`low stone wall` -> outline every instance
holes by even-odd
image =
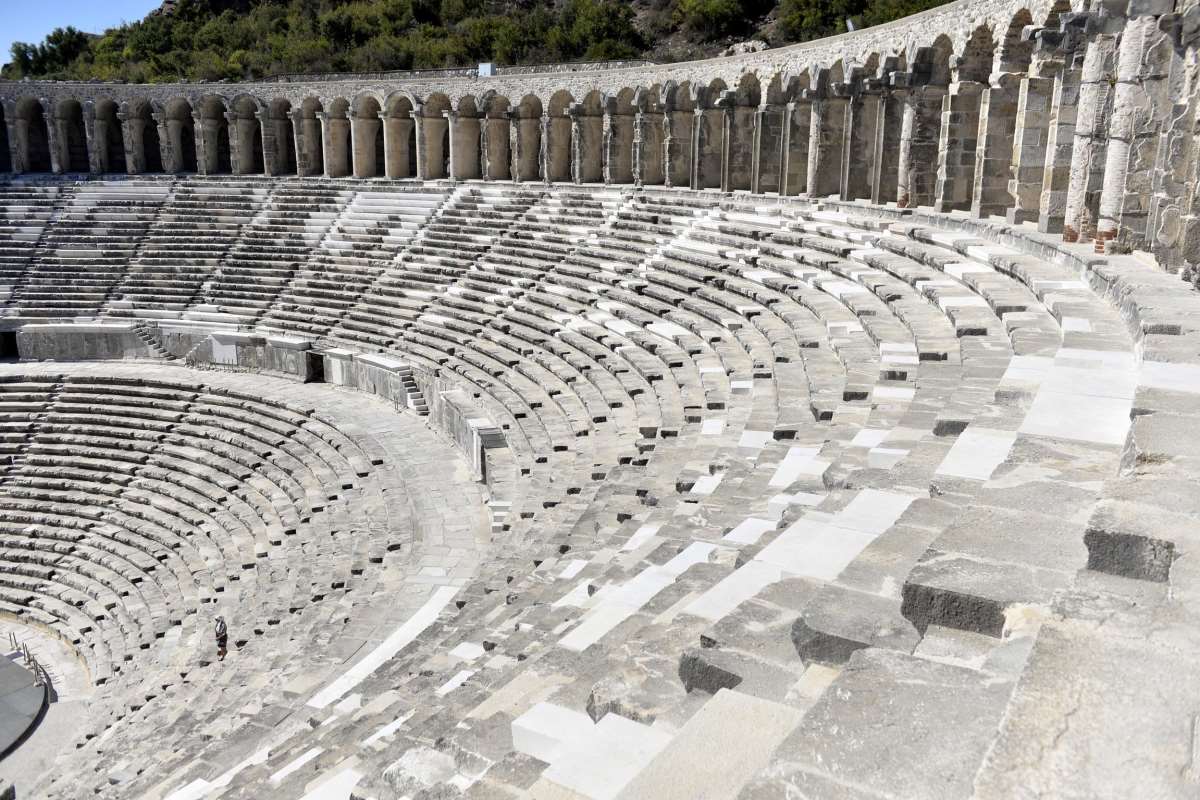
[[[90,324],[66,323],[62,324],[32,324],[21,327],[17,332],[17,342],[20,358],[24,360],[44,360],[67,361],[153,358],[150,346],[138,336],[133,324]]]

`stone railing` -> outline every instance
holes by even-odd
[[[1197,263],[1196,180],[1200,154],[1196,138],[1197,4],[1194,0],[1134,0],[1101,4],[962,0],[887,25],[804,44],[734,57],[667,65],[566,65],[505,70],[485,78],[470,70],[316,78],[240,84],[143,85],[47,82],[1,83],[0,172],[115,173],[177,172],[663,185],[787,195],[802,194],[1003,217],[1111,251],[1150,250],[1170,269]]]

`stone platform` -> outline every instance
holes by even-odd
[[[10,657],[0,657],[0,759],[8,756],[30,732],[36,724],[48,702],[48,690],[46,686],[38,682],[34,673],[18,663]]]

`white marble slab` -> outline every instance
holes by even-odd
[[[746,545],[756,543],[765,533],[775,529],[776,525],[774,521],[752,517],[744,520],[723,536],[723,541],[735,544]]]
[[[458,587],[444,586],[436,589],[431,597],[407,620],[362,659],[316,694],[306,703],[310,707],[320,709],[331,704],[355,687],[411,642],[436,620],[438,615],[458,592]]]
[[[937,469],[935,474],[978,480],[988,480],[993,472],[1006,458],[1016,440],[1017,432],[991,429],[971,425],[958,436],[955,442]]]
[[[608,713],[584,735],[568,741],[550,762],[550,766],[543,774],[543,778],[592,800],[610,800],[669,744],[671,737],[668,733],[628,719],[618,714]]]
[[[548,702],[539,702],[511,722],[511,732],[514,750],[551,764],[568,742],[586,736],[594,725],[587,714]]]

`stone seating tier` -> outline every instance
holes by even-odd
[[[724,735],[764,751],[740,761],[718,755],[724,797],[833,793],[1003,797],[1012,769],[1036,778],[1020,742],[1040,735],[1038,697],[1075,690],[1065,660],[1099,647],[1113,676],[1137,673],[1124,633],[1094,627],[1094,614],[1180,631],[1194,598],[1187,559],[1196,512],[1172,487],[1194,465],[1187,449],[1198,379],[1187,345],[1195,303],[1171,293],[1171,277],[1136,259],[1100,258],[1000,223],[886,207],[698,192],[561,189],[474,182],[381,187],[368,182],[239,181],[260,187],[262,201],[186,305],[162,300],[163,319],[233,321],[407,364],[435,429],[453,395],[497,427],[510,483],[491,475],[492,545],[467,565],[454,560],[464,548],[429,537],[465,505],[447,506],[437,484],[394,490],[395,470],[416,481],[404,440],[368,436],[374,451],[302,408],[180,381],[180,366],[19,364],[0,388],[2,606],[63,632],[103,680],[104,697],[64,771],[42,785],[47,796],[290,797],[352,785],[355,796],[670,796],[673,763]],[[218,668],[204,662],[202,616],[233,598],[257,609],[248,646]],[[1088,719],[1137,705],[1159,720],[1185,721],[1187,704],[1089,694]],[[403,579],[424,587],[366,638],[353,631]],[[134,368],[171,374],[161,385],[100,380]],[[162,206],[225,181],[175,180]],[[317,386],[293,387],[332,405],[366,398]],[[153,320],[158,303],[148,282],[145,298],[123,308]],[[711,719],[755,721],[741,737],[723,732]],[[34,320],[17,296],[5,308],[13,324]],[[172,744],[153,748],[137,739],[150,725]],[[72,187],[47,182],[59,205],[72,205]],[[1152,645],[1154,665],[1171,662],[1171,647]],[[1075,753],[1108,739],[1068,737]],[[147,231],[123,264],[135,271]],[[424,582],[454,576],[445,595]],[[1161,505],[1149,518],[1142,488]],[[247,375],[207,373],[232,385]],[[136,673],[159,675],[148,692]]]

